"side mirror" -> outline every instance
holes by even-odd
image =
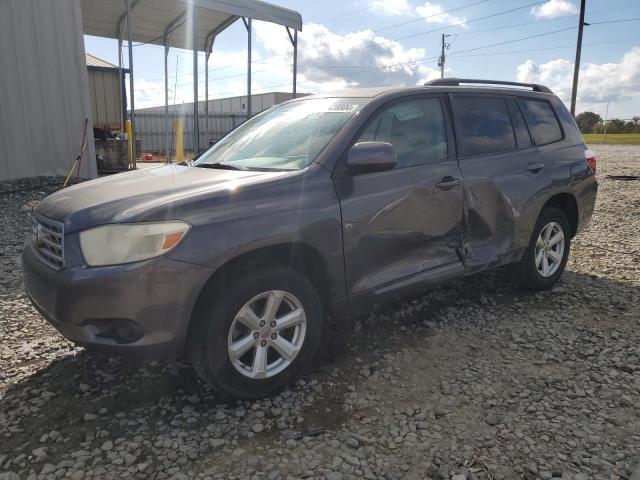
[[[347,170],[349,174],[354,175],[385,171],[395,168],[397,161],[397,156],[393,147],[390,143],[384,142],[361,142],[354,144],[349,153],[347,159]]]

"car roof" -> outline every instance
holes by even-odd
[[[378,97],[387,96],[392,97],[400,94],[439,93],[462,93],[516,95],[542,97],[551,95],[556,96],[547,88],[542,86],[530,84],[532,88],[527,88],[528,84],[519,84],[515,82],[500,84],[492,84],[490,80],[480,84],[472,84],[472,86],[462,85],[430,84],[410,86],[389,86],[358,88],[347,89],[333,92],[316,94],[300,98],[299,100],[318,98],[350,98],[373,99]]]

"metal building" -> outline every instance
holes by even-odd
[[[297,71],[297,32],[303,28],[300,13],[257,0],[0,0],[0,147],[0,180],[43,175],[65,175],[79,152],[85,119],[88,123],[89,140],[80,173],[85,178],[96,177],[95,146],[92,139],[93,118],[83,38],[83,34],[96,35],[118,40],[120,60],[123,41],[128,43],[129,90],[131,94],[129,101],[130,115],[135,133],[135,108],[133,54],[133,41],[165,46],[166,55],[172,47],[193,49],[194,99],[198,99],[198,52],[204,52],[207,65],[217,36],[236,21],[242,21],[246,27],[248,48],[247,67],[248,114],[251,114],[251,54],[252,20],[271,22],[286,27],[293,49],[293,91],[295,95]],[[192,133],[195,145],[199,145],[199,112],[194,109]],[[208,85],[208,70],[205,66],[205,85]],[[133,167],[135,168],[135,145],[134,141]],[[169,87],[165,77],[165,91]],[[209,91],[205,87],[205,100]],[[168,134],[165,143],[169,144]]]
[[[193,102],[174,105],[170,105],[166,115],[164,106],[143,108],[136,111],[137,127],[137,137],[140,141],[142,152],[148,152],[159,153],[165,151],[166,135],[170,136],[168,151],[174,153],[173,137],[175,133],[173,129],[174,121],[178,118],[182,119],[184,127],[183,133],[184,137],[183,144],[188,152],[193,152]],[[199,132],[198,138],[200,151],[207,148],[248,118],[247,110],[248,104],[246,95],[208,100],[208,115],[202,115],[207,110],[204,101],[198,102],[198,109],[200,113]],[[292,92],[271,92],[251,95],[252,113],[256,114],[275,105],[289,100],[293,98]],[[297,93],[296,97],[308,96],[308,93]]]
[[[286,30],[293,49],[292,80],[292,92],[295,97],[297,88],[297,68],[298,32],[302,30],[302,17],[298,12],[257,0],[140,0],[81,0],[82,5],[84,30],[87,34],[117,39],[119,66],[122,66],[122,49],[125,38],[128,45],[128,52],[130,104],[130,117],[134,136],[137,132],[134,88],[133,41],[165,46],[165,111],[168,122],[168,56],[170,48],[186,48],[193,51],[193,111],[192,144],[197,150],[201,146],[198,104],[198,53],[202,51],[205,55],[204,71],[205,82],[205,107],[204,116],[207,123],[209,118],[208,103],[208,64],[217,37],[231,25],[241,20],[247,33],[247,115],[252,115],[251,95],[252,49],[252,20],[259,20],[283,26]],[[170,146],[170,125],[165,125],[165,152]],[[134,141],[133,152],[133,168],[136,161],[136,147]]]
[[[49,175],[66,175],[79,152],[85,118],[89,118],[88,137],[92,138],[92,115],[84,48],[82,18],[79,0],[52,1],[48,0],[1,0],[0,8],[0,180]],[[94,177],[96,173],[95,152],[91,140],[87,146],[81,170],[82,177]]]
[[[126,98],[124,76],[121,77],[117,66],[95,56],[87,53],[86,58],[90,94],[93,116],[93,126],[100,128],[120,131],[122,119],[126,116]],[[128,72],[123,69],[123,73]]]
[[[215,114],[220,113],[247,114],[247,95],[239,96],[210,99],[208,102],[208,108],[210,112]],[[293,92],[266,92],[268,93],[253,94],[251,99],[252,109],[252,113],[258,113],[277,104],[293,99]],[[193,102],[177,104],[175,107],[175,113],[193,113]],[[137,110],[139,114],[153,113],[164,113],[166,107],[162,106],[146,107]],[[205,102],[201,100],[198,104],[198,110],[202,112],[205,111]],[[303,97],[311,94],[298,92],[295,97]],[[174,109],[173,105],[169,105],[169,113],[174,114]]]

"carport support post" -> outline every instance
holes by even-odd
[[[252,62],[251,60],[252,20],[251,18],[243,18],[244,23],[248,34],[247,41],[248,48],[247,63],[247,118],[251,118],[251,112],[252,108],[251,101],[251,66]]]
[[[297,34],[298,34],[297,30],[294,30],[294,38],[293,45],[294,49],[293,60],[293,98],[296,98],[297,90],[297,57],[298,43]]]
[[[135,109],[134,98],[134,78],[133,55],[131,35],[131,23],[130,19],[131,15],[131,0],[125,0],[127,9],[127,17],[126,15],[127,29],[128,50],[129,58],[129,73],[130,95],[131,120],[132,130],[132,139],[131,139],[133,148],[132,169],[136,170],[136,160],[137,156],[136,139]]]
[[[208,148],[209,142],[209,116],[208,91],[209,87],[208,70],[208,63],[211,53],[213,38],[209,42],[208,38],[205,42],[205,107],[205,122],[206,148]]]
[[[193,95],[194,99],[193,106],[193,140],[194,158],[199,154],[199,132],[198,109],[198,57],[197,34],[197,21],[195,8],[191,2],[190,6],[192,34],[193,62],[194,90]]]
[[[171,127],[169,118],[168,101],[168,60],[169,50],[168,37],[165,33],[164,42],[164,80],[165,86],[164,84],[165,93],[164,91],[165,109],[165,132],[164,141],[165,163],[171,163],[169,148],[170,142],[170,135]]]
[[[294,50],[293,55],[293,88],[292,97],[296,99],[297,83],[297,30],[294,29],[293,36],[289,27],[285,27],[291,42]]]
[[[122,59],[122,39],[120,29],[118,29],[118,84],[119,88],[120,108],[120,133],[124,132],[124,128],[125,114],[126,111],[124,101],[123,90],[125,87],[123,76]]]

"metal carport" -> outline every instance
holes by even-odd
[[[205,115],[208,119],[208,63],[216,36],[241,18],[247,30],[248,53],[247,58],[247,112],[251,116],[251,44],[252,20],[271,22],[285,27],[293,47],[293,94],[295,98],[297,78],[297,32],[302,30],[302,18],[298,12],[256,0],[81,0],[84,34],[117,39],[119,67],[122,71],[122,44],[125,38],[128,42],[131,120],[135,139],[135,105],[133,84],[134,76],[132,41],[165,46],[165,111],[168,119],[168,54],[171,47],[193,50],[194,92],[194,113],[193,143],[197,150],[199,146],[198,109],[198,75],[197,56],[200,51],[205,52]],[[134,163],[136,157],[134,141]]]

